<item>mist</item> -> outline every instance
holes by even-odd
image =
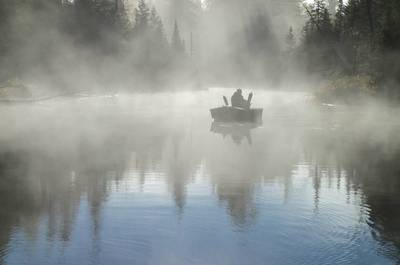
[[[260,86],[273,84],[278,86],[282,79],[282,56],[285,49],[283,43],[290,25],[300,32],[301,27],[294,25],[304,22],[298,2],[288,3],[288,7],[275,2],[253,1],[249,3],[216,1],[156,1],[139,3],[135,1],[93,1],[87,0],[65,1],[27,1],[4,2],[2,30],[4,37],[2,44],[2,82],[17,80],[24,84],[45,89],[66,91],[91,91],[95,90],[118,91],[203,89],[210,85],[243,85],[251,83]]]
[[[0,0],[0,229],[0,264],[200,264],[373,264],[394,265],[400,262],[399,194],[400,122],[399,92],[400,60],[400,6],[397,0],[247,0]]]

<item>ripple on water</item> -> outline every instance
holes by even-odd
[[[34,146],[23,145],[24,155],[29,159],[15,186],[16,193],[12,192],[3,197],[11,198],[4,213],[19,228],[9,236],[9,229],[0,230],[0,243],[9,242],[0,248],[0,263],[11,264],[37,264],[85,264],[218,265],[269,264],[276,265],[367,264],[382,265],[393,264],[400,255],[394,251],[400,229],[392,217],[397,208],[386,209],[390,201],[371,198],[363,185],[372,186],[359,176],[361,170],[370,171],[378,161],[384,159],[374,146],[369,150],[365,141],[358,145],[359,131],[346,132],[340,118],[330,109],[328,114],[307,112],[308,106],[295,107],[297,95],[291,99],[285,94],[257,93],[255,104],[265,105],[265,126],[251,131],[252,145],[238,146],[230,140],[210,133],[209,107],[220,104],[220,95],[228,93],[224,90],[213,94],[181,94],[120,96],[114,100],[104,99],[60,100],[44,103],[32,109],[25,107],[11,112],[4,109],[3,131],[7,136],[4,142],[17,144],[20,130],[31,132],[33,127],[36,136]],[[36,221],[44,216],[55,218],[61,230],[68,230],[72,235],[47,237],[48,227],[35,228]],[[35,201],[35,206],[28,210],[18,205],[25,203],[19,198]],[[19,117],[20,110],[35,110],[36,116]],[[65,181],[64,173],[74,171],[74,185]],[[390,194],[394,206],[398,206],[398,195]],[[49,210],[49,204],[58,205],[59,211]],[[77,120],[72,110],[76,108],[81,114]],[[18,121],[18,125],[7,129],[12,120]],[[75,207],[88,201],[89,207]],[[386,192],[386,187],[396,185],[382,185],[380,189]],[[53,131],[54,141],[47,133]],[[58,121],[48,126],[48,120]],[[46,164],[45,171],[39,168]]]

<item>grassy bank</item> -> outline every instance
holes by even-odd
[[[378,92],[377,86],[371,77],[366,75],[358,75],[354,76],[345,76],[329,82],[318,89],[314,93],[315,99],[320,102],[326,103],[337,104],[360,104],[372,98],[376,98],[378,95],[377,90]]]

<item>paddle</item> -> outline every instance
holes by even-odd
[[[223,96],[223,99],[226,106],[229,106],[228,100],[227,100],[226,96]]]
[[[248,95],[247,104],[247,108],[250,108],[252,99],[253,97],[253,93],[252,92]]]
[[[247,101],[250,106],[253,97],[253,93],[251,92],[248,96],[248,100]]]

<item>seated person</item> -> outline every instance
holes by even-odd
[[[232,94],[231,101],[232,107],[246,108],[250,108],[250,106],[251,102],[250,102],[252,97],[252,93],[250,93],[249,98],[249,100],[246,100],[243,98],[242,91],[241,89],[237,89],[233,95]]]

